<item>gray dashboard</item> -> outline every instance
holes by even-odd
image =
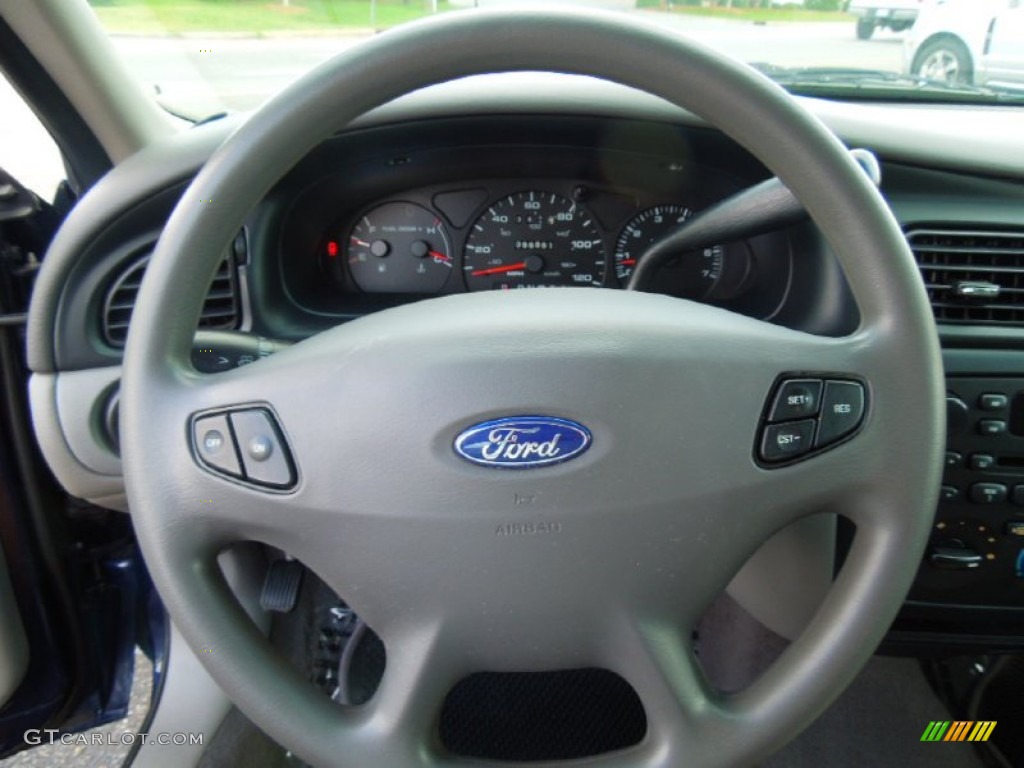
[[[772,174],[726,137],[692,115],[651,96],[597,80],[546,74],[515,74],[472,78],[414,93],[369,114],[312,153],[280,181],[248,219],[237,251],[226,255],[239,293],[233,328],[265,338],[295,341],[367,313],[434,294],[470,289],[467,255],[474,227],[496,203],[528,190],[578,201],[595,218],[602,251],[601,286],[616,289],[617,244],[634,219],[656,206],[669,204],[697,210]],[[33,302],[28,341],[33,414],[47,460],[69,492],[106,506],[125,508],[117,449],[104,434],[104,416],[119,378],[120,349],[103,335],[103,297],[125,266],[152,244],[193,174],[244,117],[239,115],[187,130],[129,157],[96,185],[76,207],[53,242]],[[1024,140],[1019,113],[1009,108],[844,103],[804,99],[803,103],[851,146],[867,147],[883,160],[883,192],[905,230],[1024,232]],[[702,297],[733,310],[811,332],[838,335],[856,326],[857,313],[829,247],[813,225],[806,223],[742,245],[749,274],[733,293]],[[428,290],[366,289],[346,266],[325,270],[324,258],[331,242],[343,251],[365,215],[391,203],[412,204],[443,223],[453,277]],[[997,372],[1005,379],[1024,375],[1016,350],[1024,344],[1024,328],[1016,323],[947,323],[940,327],[949,369],[968,376]],[[827,581],[832,567],[830,525],[812,535],[770,545],[790,584]],[[768,617],[788,635],[814,608],[813,588],[786,616]],[[439,197],[469,190],[476,195],[456,217],[437,202]],[[749,606],[758,603],[759,579],[740,575]],[[792,567],[802,552],[807,569]]]

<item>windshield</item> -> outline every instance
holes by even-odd
[[[1024,95],[1024,4],[1016,0],[626,0],[546,0],[636,15],[695,39],[754,66],[795,93],[839,99],[1017,103]],[[510,0],[89,0],[94,10],[130,67],[166,109],[189,119],[201,119],[221,112],[251,109],[301,74],[340,51],[390,27],[434,14],[516,4]]]

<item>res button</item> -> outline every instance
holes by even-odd
[[[835,442],[853,432],[859,425],[864,415],[864,389],[860,383],[839,381],[826,381],[821,406],[820,426],[815,441],[815,447],[823,447]]]

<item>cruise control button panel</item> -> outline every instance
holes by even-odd
[[[263,489],[288,490],[296,484],[296,472],[290,451],[274,416],[269,409],[258,407],[238,407],[211,414],[198,415],[193,418],[191,430],[194,454],[200,465],[215,473]]]
[[[862,424],[866,410],[866,392],[863,383],[837,375],[807,376],[792,375],[781,378],[776,384],[767,402],[764,421],[760,428],[756,454],[759,461],[772,466],[778,466],[827,449],[856,432]]]

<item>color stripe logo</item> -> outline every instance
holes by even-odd
[[[998,721],[930,721],[920,740],[924,742],[935,742],[939,741],[956,742],[983,742],[989,739]]]

